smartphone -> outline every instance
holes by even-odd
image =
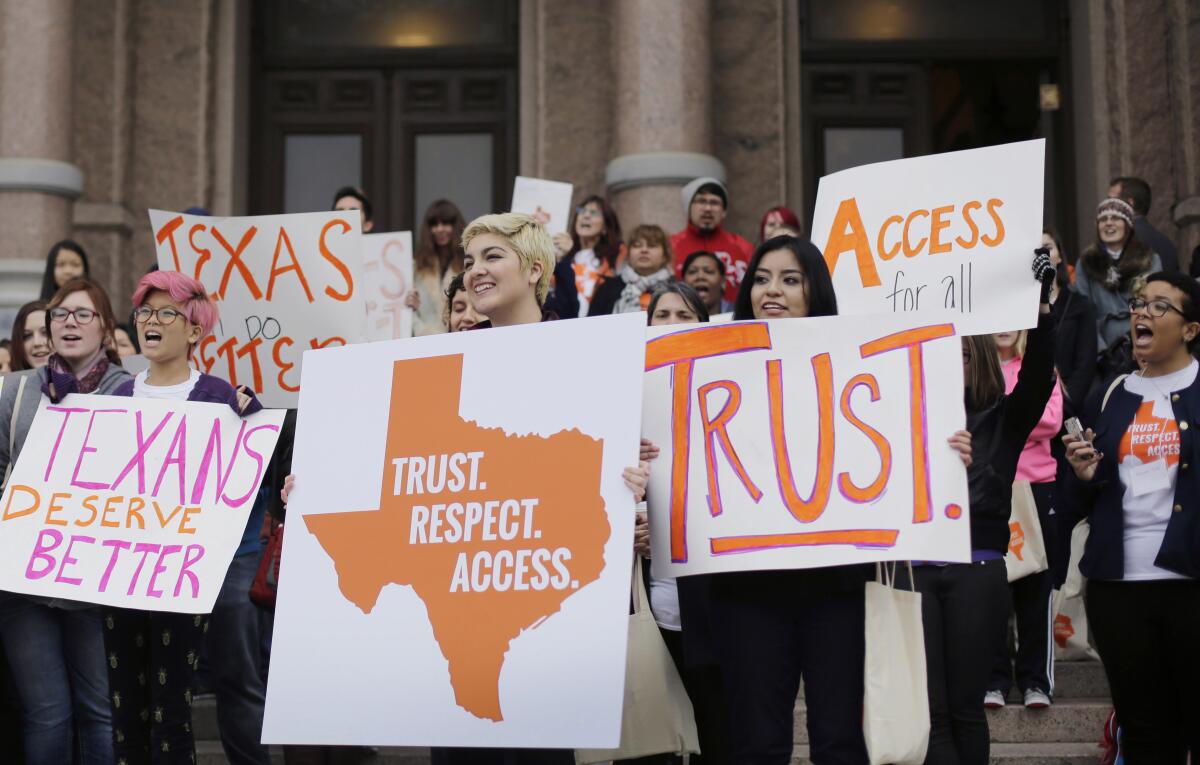
[[[1078,418],[1076,417],[1071,417],[1065,421],[1064,425],[1066,430],[1069,435],[1082,439],[1084,439],[1084,430]]]

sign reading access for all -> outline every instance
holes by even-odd
[[[359,212],[353,210],[286,215],[222,218],[149,210],[160,269],[179,271],[200,280],[219,304],[221,320],[215,330],[197,346],[194,360],[200,370],[255,390],[266,407],[296,407],[303,352],[365,340],[365,300],[361,277],[363,266]]]
[[[878,319],[863,317],[826,317],[651,329],[647,344],[642,433],[662,449],[651,475],[649,494],[653,563],[656,577],[763,569],[794,569],[890,560],[970,561],[966,469],[946,439],[965,426],[960,341],[951,324],[923,325],[897,322],[883,330]]]
[[[69,395],[59,405],[43,400],[0,503],[0,590],[138,609],[192,613],[210,613],[242,535],[278,435],[284,412],[266,410],[241,419],[227,405],[94,395]]]
[[[411,231],[362,235],[363,271],[366,293],[366,308],[367,316],[366,339],[371,341],[412,337],[413,311],[405,305],[405,297],[413,287],[413,253]]]
[[[545,227],[549,234],[553,235],[566,232],[569,219],[573,185],[568,183],[518,176],[514,180],[514,186],[511,211],[529,214]]]
[[[1041,246],[1044,176],[1044,138],[986,148],[898,160],[852,168],[821,178],[813,221],[812,240],[823,253],[832,276],[841,314],[916,314],[926,321],[952,321],[960,334],[979,334],[1035,327],[1039,287],[1030,274],[1034,248]]]
[[[552,747],[612,747],[620,738],[634,500],[622,480],[622,469],[637,462],[645,326],[641,315],[629,314],[576,322],[558,322],[367,344],[311,353],[307,359],[292,468],[296,478],[281,577],[263,739],[268,743]],[[545,347],[562,348],[563,385],[549,391],[540,381]],[[359,380],[354,396],[345,396],[346,379]],[[595,406],[576,406],[581,394]]]

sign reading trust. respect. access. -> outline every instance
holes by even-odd
[[[57,405],[44,398],[0,503],[0,590],[138,609],[192,613],[210,613],[243,534],[285,413],[268,410],[240,419],[227,405],[94,395],[70,395]]]
[[[265,407],[295,408],[299,389],[302,357],[304,351],[364,341],[366,312],[359,211],[351,210],[281,215],[223,218],[149,210],[160,269],[180,271],[199,280],[219,304],[220,322],[195,350],[194,362],[201,371],[219,376],[236,386],[245,385],[257,392]]]
[[[624,466],[637,463],[644,316],[627,315],[366,344],[312,353],[306,363],[292,470],[296,475],[278,602],[264,741],[282,743],[575,747],[614,746],[619,738],[634,500],[620,478]],[[545,386],[543,355],[545,347],[563,348],[561,386]],[[353,396],[346,395],[345,380],[356,380]],[[320,701],[339,698],[336,709]]]
[[[812,240],[825,256],[837,294],[839,314],[917,315],[928,321],[950,321],[963,336],[1035,327],[1039,289],[1030,272],[1034,249],[1042,245],[1045,140],[1040,139],[983,148],[897,160],[852,168],[821,178],[813,219]]]
[[[965,426],[960,343],[952,324],[925,325],[901,318],[885,323],[873,317],[823,317],[651,329],[647,350],[642,434],[662,449],[651,475],[649,499],[654,571],[660,577],[744,570],[806,568],[892,560],[970,561],[967,472],[946,439]]]

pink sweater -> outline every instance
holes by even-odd
[[[1051,439],[1056,437],[1062,426],[1063,403],[1060,385],[1056,382],[1042,417],[1029,435],[1018,463],[1016,479],[1036,483],[1045,483],[1054,481],[1056,476],[1056,462],[1051,454],[1050,447]],[[1010,393],[1014,389],[1021,366],[1021,358],[1016,358],[1002,362],[1006,393]]]

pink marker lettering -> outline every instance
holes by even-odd
[[[62,412],[64,416],[61,426],[52,449],[51,454],[44,473],[43,481],[48,481],[55,461],[58,450],[71,415],[75,413],[90,411],[84,408],[71,408],[52,406],[47,406],[48,411]]]
[[[26,579],[37,580],[44,577],[54,570],[56,563],[54,556],[47,554],[61,545],[64,536],[55,529],[44,528],[40,531],[33,551],[25,573]],[[41,562],[42,567],[39,571],[35,567]]]
[[[81,481],[79,475],[84,457],[87,453],[98,451],[95,447],[89,446],[89,441],[96,415],[106,413],[128,413],[127,409],[100,409],[92,411],[81,447],[79,451],[71,481],[71,485],[90,490],[107,489],[109,485],[107,482]]]
[[[110,560],[100,581],[98,591],[105,592],[111,575],[116,563],[121,550],[127,550],[131,547],[131,542],[115,539],[110,539],[102,542],[102,546],[111,547],[112,549]]]
[[[155,589],[156,580],[159,574],[165,572],[167,567],[164,564],[164,559],[168,556],[179,552],[183,548],[179,545],[164,545],[160,551],[156,562],[153,568],[147,589],[147,595],[154,598],[161,598],[164,593],[160,590]]]
[[[86,536],[72,535],[60,564],[58,572],[55,578],[55,583],[64,583],[78,586],[82,583],[82,578],[70,577],[65,575],[65,569],[69,566],[78,563],[77,559],[72,556],[73,545],[77,542],[88,544],[95,544],[95,537]]]

